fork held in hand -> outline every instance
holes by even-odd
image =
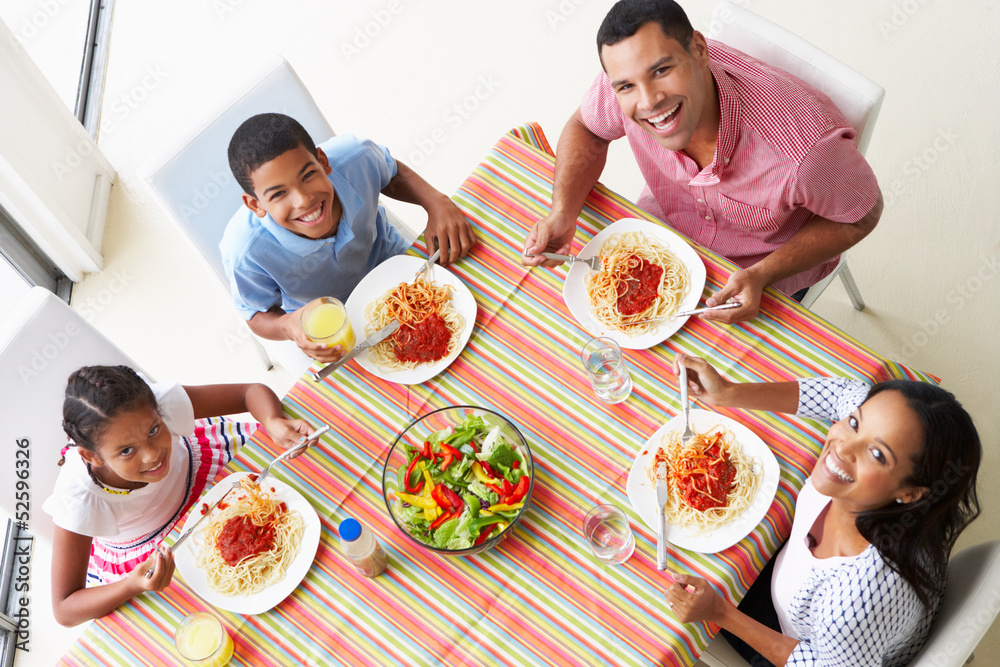
[[[690,410],[688,392],[687,370],[685,366],[680,365],[679,386],[681,401],[681,405],[684,417],[684,423],[685,429],[681,439],[682,447],[687,445],[690,440],[695,436],[691,428],[689,416]]]
[[[587,264],[592,271],[601,271],[601,259],[599,255],[587,258],[583,258],[571,255],[567,255],[543,252],[538,254],[548,259],[560,261],[581,262]],[[538,255],[525,255],[525,257],[534,257]]]

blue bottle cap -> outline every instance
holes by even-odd
[[[360,537],[362,530],[360,523],[355,518],[346,518],[339,524],[339,534],[342,541],[351,542],[355,541]]]

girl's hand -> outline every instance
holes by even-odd
[[[679,374],[681,364],[687,369],[688,387],[691,396],[711,405],[720,406],[728,406],[734,383],[724,380],[713,367],[701,358],[678,353],[674,358],[673,367],[674,374]]]
[[[166,588],[171,582],[175,565],[172,553],[166,546],[162,545],[132,571],[128,577],[132,584],[141,591],[152,591],[159,592]],[[155,564],[155,570],[151,578],[146,578],[146,574]]]
[[[668,605],[675,617],[683,623],[706,621],[720,625],[727,607],[732,605],[718,594],[705,579],[683,574],[675,574],[674,583],[666,590],[665,595]]]
[[[263,426],[274,443],[285,450],[290,449],[298,445],[303,437],[312,434],[315,430],[308,422],[298,419],[290,419],[279,417],[265,422]],[[295,458],[305,452],[304,449],[288,458]]]

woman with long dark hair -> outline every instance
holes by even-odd
[[[922,647],[943,595],[949,555],[959,534],[980,512],[976,491],[976,478],[982,454],[980,440],[970,417],[950,392],[928,383],[896,380],[870,386],[860,381],[827,378],[763,384],[729,382],[702,359],[678,354],[674,368],[687,367],[690,394],[711,405],[791,413],[833,421],[817,463],[799,495],[790,538],[737,609],[717,594],[704,579],[680,574],[666,592],[667,604],[682,622],[707,621],[720,625],[732,643],[752,664],[825,665],[905,665]]]

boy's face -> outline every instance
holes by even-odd
[[[341,205],[327,176],[332,170],[323,151],[319,148],[315,157],[301,145],[267,162],[251,173],[254,197],[244,193],[242,197],[244,204],[260,218],[269,213],[276,223],[300,236],[313,239],[329,238],[336,234],[341,215]]]

